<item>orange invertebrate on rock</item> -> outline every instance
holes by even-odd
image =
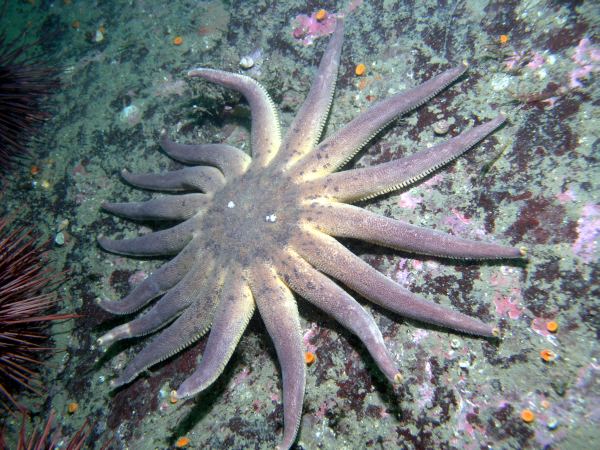
[[[365,64],[361,63],[355,66],[355,73],[357,76],[361,76],[365,74],[366,72],[366,68]]]
[[[548,349],[544,349],[540,351],[540,357],[546,362],[550,362],[556,359],[556,355],[552,350]]]
[[[541,401],[541,405],[544,409],[548,409],[551,405],[551,403],[547,400],[543,400]]]
[[[320,22],[321,21],[325,20],[328,16],[327,10],[321,9],[315,14],[315,19]]]
[[[181,437],[179,438],[178,438],[174,445],[175,445],[176,448],[184,448],[190,443],[190,439],[187,437]]]
[[[551,321],[546,324],[546,329],[550,332],[555,333],[558,329],[558,323],[555,321]]]
[[[305,360],[306,364],[310,366],[311,365],[315,362],[316,358],[316,355],[313,353],[309,351],[308,351],[306,352],[305,353]]]
[[[182,45],[183,41],[183,38],[180,36],[176,36],[175,38],[174,36],[172,43],[177,46]]]
[[[73,414],[78,411],[79,406],[77,402],[70,402],[67,407],[67,410],[69,414]]]
[[[529,423],[533,422],[535,420],[535,416],[534,412],[529,409],[523,409],[521,413],[521,418],[524,422]]]

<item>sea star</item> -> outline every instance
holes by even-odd
[[[334,134],[318,143],[332,101],[343,39],[343,23],[341,19],[323,57],[309,93],[283,141],[275,106],[264,88],[247,76],[205,68],[193,68],[188,74],[240,91],[249,103],[252,116],[252,157],[231,146],[222,144],[184,145],[171,142],[163,131],[160,145],[171,158],[193,166],[162,174],[133,174],[123,171],[124,180],[137,187],[162,191],[194,191],[183,195],[160,197],[143,203],[104,203],[103,209],[129,219],[182,221],[176,226],[132,239],[118,240],[99,238],[100,245],[110,252],[135,256],[176,255],[119,302],[100,300],[101,307],[114,314],[128,314],[141,309],[157,297],[163,296],[143,315],[108,332],[97,341],[102,347],[125,338],[145,335],[167,327],[129,363],[112,385],[121,386],[135,379],[140,372],[180,351],[210,330],[205,352],[196,370],[172,394],[177,398],[188,398],[209,387],[222,372],[257,307],[274,344],[282,373],[284,416],[284,430],[280,448],[288,448],[294,443],[300,423],[305,385],[305,361],[301,327],[293,291],[334,318],[360,338],[385,376],[395,384],[403,379],[372,316],[341,286],[339,282],[371,301],[403,316],[480,336],[494,336],[497,330],[481,321],[426,300],[406,290],[350,252],[336,237],[358,239],[409,252],[451,258],[489,259],[523,257],[525,250],[460,238],[368,212],[350,204],[408,186],[467,151],[505,121],[502,115],[429,149],[373,167],[336,172],[380,130],[401,114],[417,107],[459,78],[467,67],[455,67],[414,88],[378,102]]]

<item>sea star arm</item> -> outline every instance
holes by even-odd
[[[299,319],[299,315],[294,297],[290,290],[271,268],[264,265],[259,265],[251,269],[250,280],[250,287],[262,319],[273,342],[281,368],[282,376],[284,416],[284,431],[282,441],[278,448],[287,450],[294,442],[300,423],[305,385],[305,371],[304,350]]]
[[[317,204],[309,211],[314,219],[313,223],[318,229],[331,236],[353,238],[413,253],[442,257],[476,259],[494,259],[519,258],[524,256],[524,249],[511,247],[462,238],[445,233],[412,225],[406,222],[385,217],[354,206],[337,203]]]
[[[175,394],[177,398],[186,398],[194,395],[205,389],[213,383],[223,371],[247,326],[255,308],[255,304],[247,284],[241,277],[240,270],[231,270],[220,295],[219,303],[216,309],[211,329],[202,358],[193,374],[186,379],[177,390]]]
[[[114,342],[128,338],[143,336],[152,333],[168,324],[183,310],[189,306],[198,296],[199,291],[200,292],[207,287],[203,284],[209,279],[212,274],[210,270],[210,259],[207,264],[203,264],[201,268],[192,268],[186,277],[170,290],[161,298],[144,314],[129,322],[116,327],[105,334],[97,340],[97,344],[106,348]]]
[[[393,383],[399,383],[402,378],[398,369],[386,347],[381,333],[373,318],[359,303],[340,287],[326,276],[316,270],[301,257],[290,250],[287,257],[281,258],[290,262],[277,268],[283,279],[291,288],[295,292],[326,313],[352,332],[361,340],[384,375]]]
[[[152,300],[175,286],[189,271],[189,267],[195,262],[198,252],[198,245],[192,240],[177,256],[161,266],[160,268],[150,275],[138,285],[125,297],[118,301],[114,301],[103,299],[99,299],[97,303],[103,309],[111,313],[121,315],[132,313],[142,308]]]
[[[344,26],[343,19],[337,18],[335,31],[322,58],[309,92],[303,104],[292,123],[282,146],[282,151],[279,155],[288,168],[312,150],[320,137],[332,103],[336,82],[344,33]]]
[[[164,130],[160,137],[160,145],[167,155],[173,159],[184,163],[193,165],[206,164],[217,167],[227,179],[243,174],[251,162],[251,158],[241,150],[226,144],[180,144],[170,140]]]
[[[382,274],[353,254],[333,238],[316,230],[311,230],[305,238],[298,241],[294,244],[296,251],[317,269],[340,281],[367,299],[383,307],[406,317],[471,334],[490,337],[496,334],[495,329],[481,321],[477,319],[429,301],[417,295],[412,293]]]
[[[399,93],[387,99],[380,101],[358,116],[341,129],[320,143],[318,147],[295,166],[295,172],[307,180],[333,172],[345,163],[382,129],[397,117],[419,106],[448,86],[465,72],[466,66],[462,65],[448,70],[416,87]]]
[[[154,198],[145,202],[104,203],[100,206],[106,211],[122,217],[134,220],[160,220],[179,221],[188,219],[196,214],[210,204],[211,195],[195,193],[191,194],[173,195]]]
[[[103,237],[98,237],[98,243],[106,250],[113,253],[135,256],[152,256],[177,254],[182,250],[193,237],[194,227],[193,219],[188,219],[187,221],[167,229],[149,233],[139,237],[130,239],[114,240]]]
[[[252,124],[251,131],[252,157],[254,163],[260,166],[266,166],[276,154],[281,144],[281,132],[277,110],[272,100],[263,86],[250,77],[223,71],[205,68],[195,68],[188,71],[188,77],[200,77],[204,79],[238,91],[246,98],[250,107]]]
[[[195,166],[157,174],[152,173],[144,174],[136,174],[123,170],[120,174],[126,182],[136,187],[151,190],[174,192],[196,190],[203,192],[213,192],[223,187],[225,183],[225,178],[220,170],[215,167],[205,166]]]
[[[222,281],[222,273],[215,272],[212,279],[208,282],[206,288],[199,297],[195,298],[191,305],[186,308],[180,316],[165,329],[160,332],[154,339],[141,350],[116,379],[111,382],[111,387],[117,387],[129,383],[140,373],[149,367],[164,360],[195,342],[208,331],[213,318],[218,290]]]
[[[505,120],[505,116],[501,114],[492,120],[472,128],[449,140],[405,157],[382,164],[367,168],[349,170],[330,174],[323,178],[312,182],[315,192],[342,202],[352,202],[373,197],[408,186],[458,157],[471,148],[501,125]]]

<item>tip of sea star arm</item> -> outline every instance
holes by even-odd
[[[485,337],[494,337],[494,328],[480,320],[436,303],[427,300],[418,295],[411,292],[373,268],[328,235],[311,233],[311,238],[318,243],[318,247],[327,249],[326,253],[311,246],[304,246],[298,250],[305,259],[324,273],[337,279],[367,299],[387,309],[405,317],[465,333]]]
[[[190,389],[190,385],[194,382],[188,378],[181,384],[177,390],[173,390],[171,393],[172,398],[177,400],[186,399],[191,397],[199,393],[208,386],[203,387],[203,389]]]
[[[473,241],[473,243],[479,245],[483,249],[489,248],[488,251],[481,255],[474,255],[473,259],[522,259],[526,260],[528,255],[528,250],[525,246],[514,247],[477,241]]]
[[[126,378],[121,374],[116,378],[110,381],[109,385],[110,389],[114,390],[132,382],[135,377],[131,378]]]
[[[106,349],[114,342],[129,336],[129,323],[117,327],[106,333],[104,335],[97,339],[97,345],[104,349]]]
[[[188,69],[187,76],[190,77],[201,77],[205,72],[215,69],[210,69],[202,67],[196,67],[189,70]]]
[[[180,398],[190,397],[206,389],[221,375],[236,347],[253,314],[255,305],[252,296],[248,287],[241,277],[241,270],[229,269],[230,273],[227,277],[222,288],[218,305],[213,320],[210,333],[203,356],[196,369],[189,377],[185,379],[178,389],[176,395]]]

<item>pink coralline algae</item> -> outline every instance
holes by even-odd
[[[312,340],[319,334],[319,328],[316,324],[312,324],[310,328],[304,333],[303,337],[303,341],[305,346],[305,350],[309,352],[316,353],[318,348],[316,345],[312,344]]]
[[[528,69],[534,70],[538,69],[542,67],[546,61],[543,55],[537,52],[533,52],[531,59],[527,65]]]
[[[580,80],[588,77],[590,73],[596,72],[600,71],[600,47],[593,45],[589,38],[584,38],[579,43],[575,50],[572,60],[579,66],[569,74],[569,88],[576,88],[584,86]]]
[[[422,202],[422,198],[412,196],[409,192],[405,192],[400,195],[400,198],[397,204],[401,207],[404,208],[409,209],[413,209],[419,204]]]
[[[561,204],[565,204],[576,200],[577,199],[577,195],[575,191],[569,187],[569,188],[564,191],[563,191],[555,196],[557,199]]]
[[[315,38],[328,35],[334,32],[336,21],[336,15],[332,14],[328,14],[326,18],[320,21],[316,17],[317,12],[313,12],[310,16],[303,14],[297,16],[294,20],[297,25],[292,32],[294,38],[302,41],[303,45],[311,45]]]
[[[505,66],[508,71],[516,71],[524,67],[526,67],[531,70],[536,70],[542,68],[547,61],[547,60],[543,53],[535,51],[513,51],[504,61]]]
[[[598,241],[600,238],[600,205],[594,204],[588,204],[583,207],[582,215],[578,221],[578,228],[577,226],[578,237],[572,247],[573,252],[578,256],[586,263],[588,263],[598,259],[599,253]]]
[[[452,214],[448,216],[443,219],[443,223],[451,228],[453,232],[459,233],[464,233],[470,229],[472,220],[467,216],[456,209],[452,208],[451,210]]]
[[[510,71],[515,70],[520,67],[520,61],[521,61],[523,57],[523,53],[521,52],[514,52],[504,60],[504,62],[506,69]]]
[[[518,299],[513,300],[511,297],[498,294],[496,294],[494,298],[494,303],[496,307],[496,312],[501,316],[506,314],[509,318],[514,319],[518,319],[523,311],[523,309],[518,304]]]
[[[453,208],[451,210],[452,214],[447,216],[442,220],[443,224],[450,228],[453,234],[460,235],[464,237],[476,237],[486,239],[486,234],[483,228],[475,226],[472,219],[457,209]]]
[[[135,272],[128,278],[128,282],[131,288],[133,288],[139,284],[148,277],[148,274],[144,271],[139,270]]]

